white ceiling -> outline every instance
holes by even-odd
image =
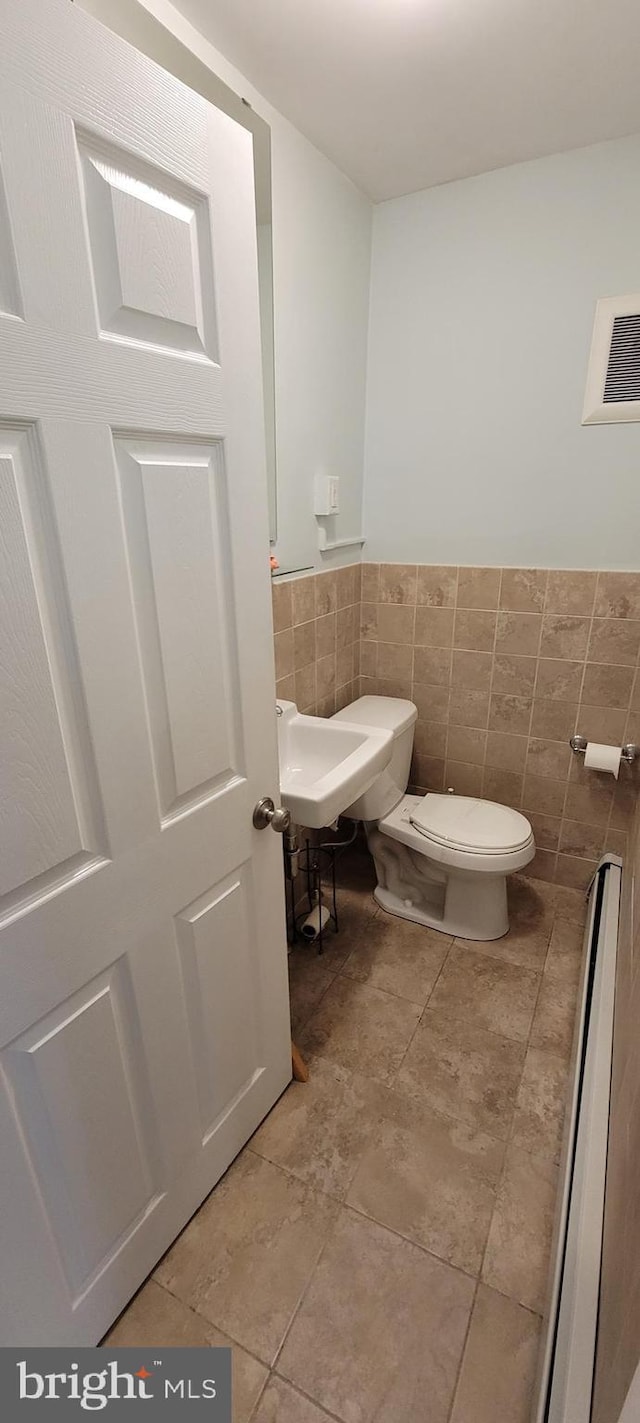
[[[178,9],[284,114],[374,200],[380,200],[505,165],[640,130],[640,0],[175,0]]]

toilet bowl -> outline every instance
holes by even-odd
[[[393,730],[394,738],[391,761],[370,789],[343,812],[349,818],[363,821],[377,873],[376,901],[389,912],[453,936],[482,941],[497,939],[508,931],[506,875],[527,865],[535,853],[534,835],[528,821],[520,812],[480,798],[428,792],[425,796],[406,795],[417,710],[409,700],[364,695],[337,713],[335,719]]]

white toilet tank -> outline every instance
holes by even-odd
[[[394,736],[391,761],[369,789],[342,813],[349,818],[365,821],[377,821],[390,812],[404,796],[408,783],[417,710],[412,701],[390,697],[367,695],[359,698],[334,715],[334,719],[392,731]]]

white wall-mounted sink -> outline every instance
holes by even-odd
[[[340,813],[369,788],[391,759],[393,740],[392,732],[301,714],[293,702],[280,701],[281,714],[278,718],[278,738],[281,800],[298,824],[312,828],[321,828],[332,824]]]

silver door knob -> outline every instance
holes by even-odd
[[[283,807],[276,809],[273,800],[269,797],[263,797],[255,806],[253,814],[253,826],[258,829],[264,829],[270,825],[272,829],[278,833],[284,834],[289,829],[291,822],[291,815],[289,810]]]

